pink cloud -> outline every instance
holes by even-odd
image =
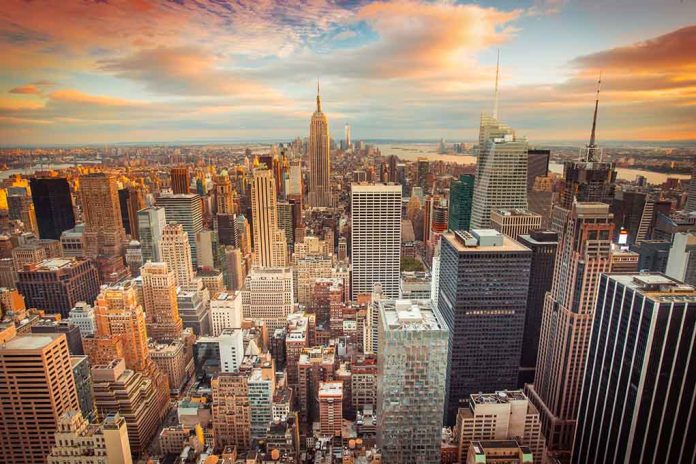
[[[30,84],[11,89],[9,92],[15,94],[27,94],[32,95],[39,94],[42,92],[41,91],[36,85]]]

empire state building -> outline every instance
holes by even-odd
[[[328,123],[326,115],[322,112],[319,91],[319,86],[317,83],[317,110],[313,113],[310,125],[309,146],[309,168],[310,176],[308,202],[309,207],[333,207],[330,180],[330,143]]]

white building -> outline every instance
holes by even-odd
[[[471,229],[483,229],[490,228],[491,212],[497,208],[527,208],[527,156],[528,145],[526,139],[516,137],[514,130],[499,121],[494,117],[482,114],[479,137],[477,168],[472,206]]]
[[[220,352],[221,372],[237,372],[242,363],[244,356],[244,331],[240,328],[236,329],[225,329],[217,338]]]
[[[196,194],[163,194],[157,200],[156,205],[165,208],[166,222],[170,223],[175,222],[182,225],[189,237],[191,249],[190,253],[194,266],[197,266],[197,249],[195,240],[199,232],[203,231],[203,204],[200,196]]]
[[[352,264],[352,299],[356,299],[357,295],[371,293],[375,283],[381,283],[386,298],[398,298],[399,292],[400,266],[402,186],[387,184],[351,184],[352,244],[351,260]]]
[[[96,328],[95,316],[93,307],[85,302],[79,302],[69,312],[68,322],[73,324],[79,328],[82,337],[94,335]]]
[[[159,249],[159,243],[161,239],[163,230],[166,224],[165,209],[161,207],[148,207],[137,212],[137,219],[138,237],[141,244],[142,252],[143,262],[152,261],[160,261],[161,257]]]
[[[244,318],[264,321],[271,334],[278,328],[284,328],[287,324],[287,316],[293,312],[294,302],[292,269],[288,268],[255,268],[247,275],[242,295],[243,314]]]
[[[696,233],[692,232],[687,233],[681,232],[675,234],[669,255],[666,270],[666,275],[690,285],[696,285]]]
[[[221,334],[224,329],[233,328],[241,328],[242,320],[242,292],[225,292],[218,294],[216,298],[210,300],[210,312],[212,324],[212,335],[217,336]]]

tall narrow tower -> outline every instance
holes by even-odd
[[[551,291],[546,294],[543,312],[534,385],[527,385],[528,396],[540,412],[543,432],[547,439],[548,449],[556,455],[568,454],[571,450],[580,403],[581,389],[601,274],[611,271],[611,241],[614,224],[608,205],[596,202],[576,203],[572,205],[558,247]]]
[[[308,202],[310,207],[332,207],[332,201],[330,179],[330,143],[328,123],[327,118],[321,109],[321,102],[319,92],[319,85],[317,82],[317,108],[312,117],[310,125],[309,146],[309,164],[310,178]]]
[[[490,228],[490,211],[500,208],[527,208],[527,153],[528,147],[527,140],[522,137],[517,137],[514,130],[498,120],[498,86],[499,64],[496,71],[493,115],[481,114],[478,148],[478,156],[471,216],[471,228]]]
[[[287,244],[285,234],[278,226],[278,212],[275,181],[272,171],[261,168],[254,170],[251,194],[252,200],[253,240],[255,259],[255,264],[261,267],[275,267],[287,265]]]

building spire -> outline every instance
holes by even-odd
[[[493,118],[497,119],[498,115],[498,93],[499,74],[500,54],[499,48],[497,53],[496,76],[495,82],[494,99],[494,105],[492,114]]]
[[[319,78],[317,78],[317,95],[316,99],[317,103],[317,112],[321,112],[320,90],[319,79]]]
[[[590,141],[588,146],[587,155],[587,161],[597,161],[596,157],[596,153],[598,148],[596,144],[596,128],[598,109],[599,96],[600,92],[601,84],[601,70],[597,84],[596,97],[595,104],[592,127]]]

